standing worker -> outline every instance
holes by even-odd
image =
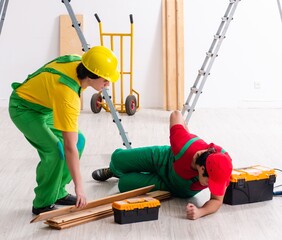
[[[153,146],[130,149],[118,149],[113,152],[109,168],[104,168],[96,170],[92,173],[94,179],[100,181],[104,181],[114,176],[119,178],[118,186],[120,191],[123,192],[151,185],[155,185],[154,190],[160,190],[169,191],[174,197],[188,198],[192,197],[204,189],[208,187],[210,191],[210,198],[203,206],[198,207],[191,203],[187,203],[186,210],[187,218],[193,220],[215,212],[221,207],[226,189],[229,183],[232,170],[232,161],[228,153],[219,146],[212,143],[208,144],[197,136],[189,132],[179,111],[173,111],[170,117],[170,146]]]
[[[36,179],[37,185],[34,190],[35,196],[33,202],[32,213],[37,214],[56,209],[55,204],[62,205],[76,205],[76,207],[84,207],[87,202],[83,186],[79,163],[85,144],[85,138],[78,128],[78,120],[81,105],[80,98],[80,92],[89,87],[99,91],[105,87],[109,86],[109,82],[115,82],[119,79],[118,63],[117,58],[111,50],[102,46],[95,46],[81,56],[75,55],[68,55],[59,57],[52,61],[46,64],[28,77],[23,83],[12,83],[13,91],[10,98],[9,109],[10,116],[16,127],[20,130],[31,145],[37,149],[40,159],[36,169]],[[70,194],[66,191],[65,186],[73,179],[76,196]]]

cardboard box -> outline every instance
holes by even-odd
[[[226,191],[223,202],[227,204],[234,205],[264,201],[268,200],[272,200],[273,196],[273,186],[276,180],[276,175],[275,170],[267,167],[259,166],[261,165],[258,165],[245,168],[234,169],[231,176],[230,183]]]
[[[151,197],[146,197],[142,198],[133,198],[125,200],[113,202],[112,206],[114,213],[114,219],[116,223],[123,224],[137,222],[155,220],[159,219],[158,218],[158,213],[160,205],[160,201],[156,199]]]

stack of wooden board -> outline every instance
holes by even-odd
[[[41,221],[46,219],[45,224],[49,225],[52,228],[59,229],[59,230],[82,224],[88,222],[96,220],[113,215],[112,204],[115,200],[116,201],[127,199],[135,197],[149,196],[157,199],[161,201],[170,198],[170,193],[165,191],[157,191],[149,192],[155,186],[150,186],[141,188],[127,192],[118,194],[100,199],[92,201],[87,204],[85,208],[79,209],[74,206],[66,207],[56,210],[40,214],[31,221],[31,223]]]

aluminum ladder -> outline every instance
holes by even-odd
[[[113,118],[113,122],[116,123],[117,126],[119,130],[119,132],[123,141],[123,145],[128,149],[132,148],[131,147],[131,142],[129,142],[127,135],[121,123],[121,120],[112,102],[108,93],[108,89],[104,88],[102,89],[103,96],[109,107]],[[85,52],[89,50],[90,49],[81,30],[80,25],[77,20],[75,16],[74,12],[70,4],[70,0],[62,0],[66,7],[72,22],[72,25],[75,29],[82,44],[82,50]]]
[[[228,28],[230,23],[233,19],[233,16],[240,0],[230,0],[226,11],[218,29],[215,35],[212,43],[207,53],[203,63],[199,71],[196,79],[193,85],[190,89],[190,92],[181,112],[185,120],[186,126],[192,114],[195,110],[195,106],[198,100],[203,88],[207,78],[210,74],[210,71],[215,59],[218,55],[218,52],[220,48],[221,44],[225,37]]]
[[[282,10],[280,0],[277,0],[278,8],[281,20],[282,22]]]
[[[8,5],[9,1],[10,0],[1,0],[0,5],[0,36],[2,31],[2,30],[5,18]]]

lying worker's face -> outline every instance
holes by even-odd
[[[110,83],[108,82],[110,81],[103,79],[105,78],[100,78],[96,79],[91,79],[90,82],[90,86],[94,88],[95,90],[100,91],[105,87],[108,87]]]

